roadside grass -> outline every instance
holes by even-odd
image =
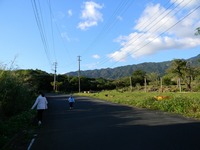
[[[176,93],[168,92],[164,93],[152,92],[146,92],[148,93],[142,92],[120,92],[116,90],[111,90],[113,91],[104,91],[97,93],[80,93],[77,95],[86,96],[87,96],[104,100],[116,103],[129,105],[132,106],[140,108],[144,108],[163,111],[182,115],[186,117],[198,119],[200,119],[200,93],[196,92],[188,92]]]
[[[19,149],[20,146],[24,146],[24,144],[27,144],[30,139],[30,136],[32,136],[32,131],[34,130],[34,126],[32,124],[32,120],[35,115],[35,112],[33,111],[26,111],[24,112],[11,118],[8,120],[4,121],[0,121],[0,149],[5,150],[15,149]]]

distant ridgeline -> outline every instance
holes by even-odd
[[[107,79],[116,79],[132,75],[135,70],[142,70],[146,72],[147,73],[155,72],[159,74],[161,76],[165,74],[166,70],[170,65],[172,61],[166,61],[162,62],[157,62],[159,63],[151,62],[147,62],[135,65],[130,65],[113,68],[99,69],[91,70],[81,71],[81,76],[83,76],[91,78],[102,78],[100,77]],[[186,61],[190,62],[192,66],[196,66],[198,65],[198,61],[200,58],[200,54],[196,56],[188,59]],[[77,76],[77,72],[68,72],[70,73],[66,73],[66,75],[75,76]]]

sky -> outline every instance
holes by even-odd
[[[200,53],[200,36],[195,35],[196,30],[200,25],[200,0],[106,0],[16,0],[0,0],[0,67],[8,69],[38,69],[50,73],[62,74],[73,71],[77,71],[80,63],[80,70],[90,70],[106,68],[111,68],[148,62],[158,62],[167,61],[175,59],[187,59],[196,56]]]

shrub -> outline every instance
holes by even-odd
[[[32,95],[31,88],[26,85],[15,76],[15,74],[10,71],[1,71],[0,76],[0,101],[2,112],[4,115],[4,117],[10,117],[13,115],[19,114],[20,113],[26,110],[30,105],[31,99],[32,99]]]

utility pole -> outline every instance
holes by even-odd
[[[147,91],[147,86],[146,75],[144,78],[145,91],[146,94]]]
[[[161,88],[161,92],[163,92],[163,81],[161,76],[160,78],[160,82]]]
[[[57,62],[54,62],[55,67],[54,65],[55,69],[54,67],[54,87],[53,88],[55,92],[56,88],[56,78],[57,66]]]
[[[80,61],[80,56],[78,56],[78,66],[79,64],[78,73],[79,85],[79,94],[81,90],[80,77],[80,63],[81,59]]]
[[[130,75],[130,85],[131,93],[133,89],[132,82],[132,77]]]

